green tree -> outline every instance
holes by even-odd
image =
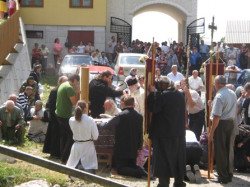
[[[220,39],[221,43],[224,43],[225,41],[225,37],[223,37]]]

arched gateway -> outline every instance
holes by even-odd
[[[141,0],[107,0],[107,13],[106,36],[106,41],[109,41],[112,35],[116,35],[110,30],[111,22],[111,17],[115,17],[123,20],[129,24],[133,26],[132,21],[133,17],[139,14],[150,11],[156,11],[164,13],[174,18],[178,23],[178,42],[183,41],[185,44],[186,40],[186,26],[196,19],[197,19],[197,0]],[[150,23],[149,24],[150,27]]]

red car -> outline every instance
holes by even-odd
[[[87,65],[83,65],[84,67],[88,67],[89,69],[89,81],[90,81],[97,75],[107,70],[110,71],[113,76],[113,80],[116,81],[117,81],[117,75],[115,71],[111,68],[106,66],[101,66]],[[80,71],[81,66],[78,66],[76,72],[77,73],[78,73],[79,75]]]

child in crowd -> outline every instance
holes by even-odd
[[[228,66],[236,65],[236,60],[235,60],[233,55],[231,55],[229,60],[228,61]]]

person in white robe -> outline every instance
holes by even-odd
[[[70,155],[68,160],[66,164],[67,166],[75,168],[78,164],[80,160],[83,170],[93,172],[93,170],[97,170],[98,169],[98,165],[96,152],[94,143],[93,141],[98,139],[99,133],[96,125],[93,119],[86,114],[87,110],[87,106],[85,102],[80,100],[77,104],[76,106],[75,113],[74,117],[70,117],[69,124],[71,129],[73,133],[73,137],[74,143],[71,149]]]
[[[144,116],[144,98],[145,100],[144,95],[145,95],[144,93],[144,89],[139,86],[138,83],[137,79],[134,75],[134,77],[130,75],[125,78],[125,83],[126,81],[129,91],[129,93],[128,94],[132,96],[133,98],[134,96],[135,102],[135,110]]]

